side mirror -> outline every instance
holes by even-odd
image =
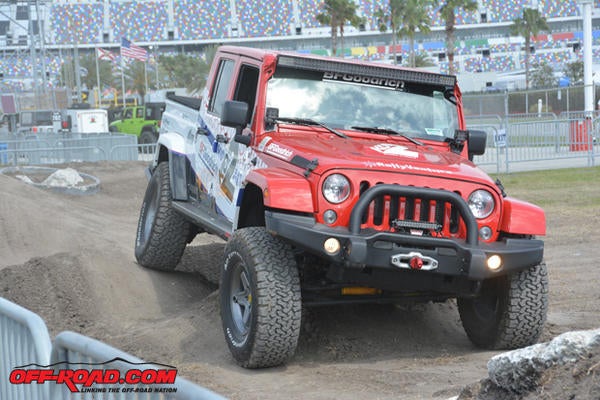
[[[248,105],[246,102],[234,101],[225,101],[223,107],[221,115],[221,124],[225,126],[236,128],[236,131],[241,131],[248,121]]]
[[[470,130],[468,133],[468,152],[469,160],[473,160],[474,155],[483,155],[485,152],[487,135],[485,131],[474,130]]]
[[[248,146],[251,141],[251,136],[242,134],[243,129],[246,125],[248,121],[248,105],[246,102],[234,101],[225,101],[221,115],[221,124],[225,126],[236,128],[236,133],[234,137],[234,141]]]

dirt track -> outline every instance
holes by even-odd
[[[444,399],[458,394],[461,387],[485,377],[487,360],[496,353],[481,351],[473,347],[464,333],[454,303],[420,305],[412,308],[380,307],[370,306],[316,309],[301,337],[297,355],[286,367],[251,372],[237,367],[231,359],[224,340],[218,315],[217,290],[200,275],[202,263],[219,263],[223,242],[201,234],[186,251],[181,265],[176,273],[158,273],[141,268],[134,262],[133,249],[137,219],[146,181],[143,170],[147,163],[75,164],[75,169],[100,177],[101,191],[92,196],[67,196],[38,189],[0,174],[0,295],[27,307],[44,318],[53,336],[63,330],[73,330],[101,340],[147,360],[176,365],[181,375],[233,399],[332,399],[365,397],[384,399]],[[543,340],[567,331],[600,327],[598,250],[600,217],[595,209],[570,207],[568,200],[562,209],[548,210],[548,233],[545,256],[550,274],[550,308]]]

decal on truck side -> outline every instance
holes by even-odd
[[[258,168],[264,168],[265,164],[257,156],[255,152],[251,147],[242,145],[230,139],[234,136],[235,132],[234,128],[221,126],[219,117],[211,115],[202,109],[197,121],[199,127],[205,130],[207,134],[196,134],[188,145],[187,154],[196,177],[196,181],[201,183],[200,189],[215,201],[216,210],[233,223],[236,213],[236,209],[243,184],[250,170]],[[224,140],[217,140],[219,135],[224,136]]]

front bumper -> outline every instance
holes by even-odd
[[[473,280],[481,280],[525,269],[539,264],[543,257],[543,241],[530,239],[506,239],[502,242],[475,244],[468,244],[465,240],[423,237],[383,232],[376,232],[365,234],[353,234],[346,228],[333,228],[315,222],[314,218],[276,212],[266,211],[266,226],[269,231],[290,241],[295,245],[336,263],[340,263],[348,267],[373,267],[393,269],[403,269],[397,264],[404,264],[405,258],[419,254],[420,258],[426,260],[426,265],[438,264],[427,271],[432,273],[455,276],[463,276]],[[338,253],[331,255],[324,251],[324,242],[330,238],[336,238],[343,246]],[[487,266],[487,259],[493,255],[499,255],[502,260],[502,265],[498,270],[492,271]],[[427,263],[428,259],[435,260],[435,263]]]
[[[454,193],[445,191],[402,187],[398,185],[379,185],[366,192],[355,205],[351,215],[349,228],[341,227],[332,227],[317,223],[313,217],[296,215],[274,211],[266,211],[265,216],[266,227],[270,232],[283,238],[297,246],[329,260],[334,263],[350,268],[376,267],[392,270],[409,269],[425,270],[429,273],[462,277],[472,280],[481,280],[522,270],[538,265],[542,261],[544,248],[543,241],[531,239],[506,239],[500,242],[488,243],[479,243],[477,224],[463,199]],[[467,228],[466,240],[413,235],[371,230],[361,230],[360,223],[362,212],[376,196],[389,193],[404,196],[417,194],[450,202],[458,208]],[[334,254],[327,253],[324,249],[324,241],[331,238],[337,239],[341,245],[340,250]],[[499,269],[493,270],[487,267],[487,259],[495,254],[503,261]],[[416,257],[419,265],[411,265],[410,260]]]

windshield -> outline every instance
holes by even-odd
[[[437,140],[443,140],[447,137],[453,137],[458,126],[457,107],[445,98],[441,88],[435,88],[425,85],[409,85],[399,81],[376,78],[365,78],[370,84],[347,82],[348,75],[283,68],[279,68],[268,84],[266,106],[272,108],[277,108],[279,117],[292,118],[309,118],[337,129],[350,129],[354,126],[385,128],[414,137],[421,137]]]

